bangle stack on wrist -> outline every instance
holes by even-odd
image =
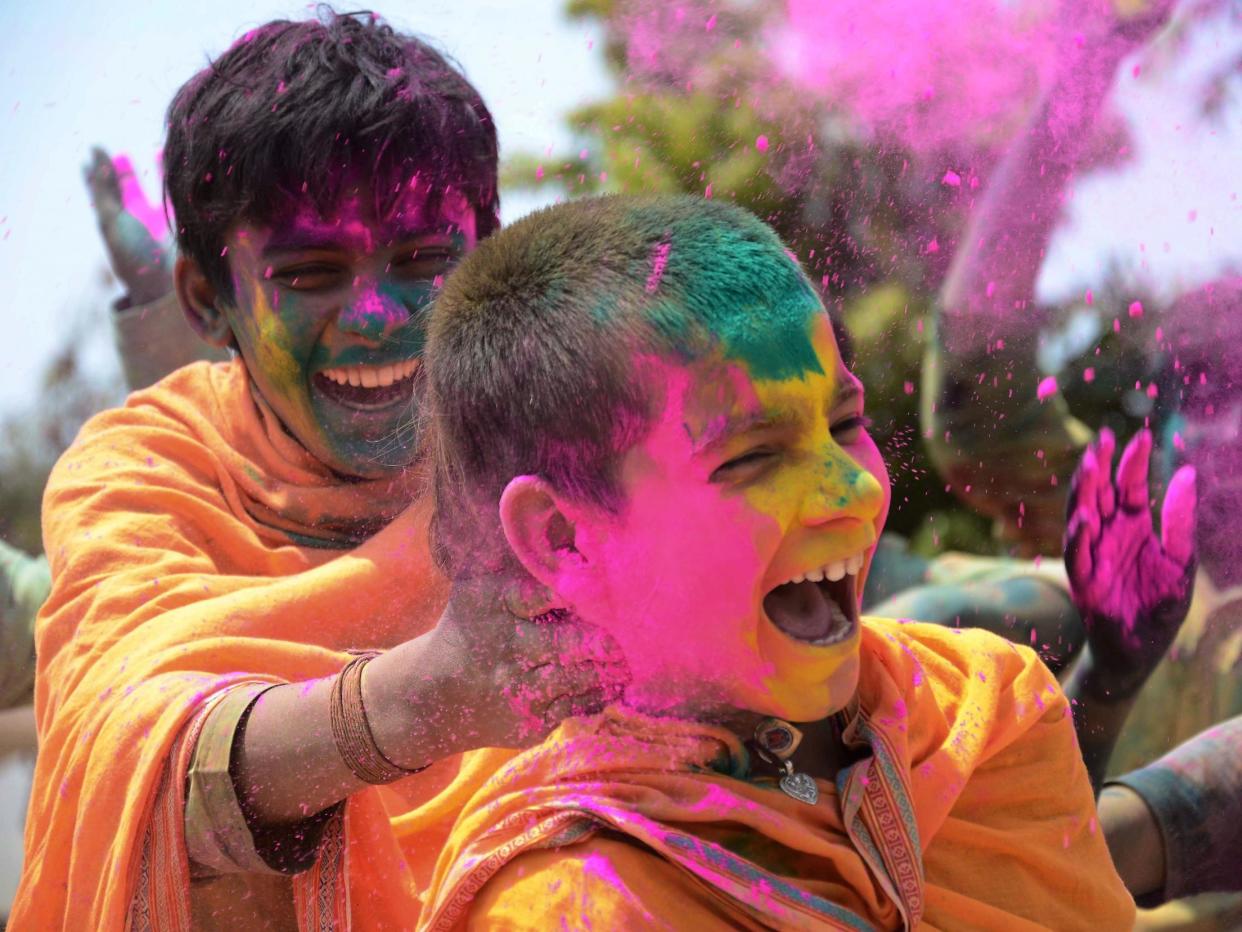
[[[382,785],[421,771],[427,768],[406,769],[390,761],[378,747],[368,722],[362,695],[362,676],[366,663],[378,656],[377,651],[359,654],[344,667],[333,683],[330,705],[330,719],[334,742],[341,759],[357,778],[368,784]]]

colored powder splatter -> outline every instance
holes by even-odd
[[[764,43],[778,69],[804,89],[815,91],[850,114],[863,128],[893,137],[918,152],[930,152],[952,146],[963,138],[979,137],[1009,123],[1020,109],[1014,102],[1031,101],[1040,87],[1047,85],[1072,38],[1072,24],[1059,18],[1061,4],[1027,0],[1000,3],[995,0],[861,0],[787,0],[788,18]]]
[[[1057,392],[1058,385],[1055,376],[1049,376],[1040,381],[1037,388],[1037,399],[1042,402],[1046,400]]]
[[[120,183],[123,208],[143,224],[155,240],[162,241],[168,236],[168,226],[163,212],[148,201],[139,182],[129,157],[122,153],[114,156],[114,163]]]
[[[766,152],[769,147],[769,141],[766,135],[760,134],[755,141],[755,148],[760,152]]]
[[[1129,305],[1128,309],[1128,313],[1131,318],[1138,318],[1143,316],[1144,309],[1141,301],[1136,300]]]

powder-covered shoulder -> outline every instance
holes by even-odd
[[[1068,705],[1055,679],[1033,650],[981,629],[955,629],[933,624],[866,618],[863,627],[863,672],[859,690],[870,692],[875,703],[903,702],[917,736],[913,743],[926,745],[924,753],[939,740],[968,738],[980,754],[992,743],[1008,741],[1046,716],[1067,715]]]
[[[75,441],[75,446],[101,434],[118,430],[137,433],[145,429],[169,428],[191,434],[205,420],[216,420],[221,413],[231,413],[244,406],[248,393],[246,372],[238,359],[225,362],[196,362],[176,370],[151,386],[132,392],[120,406],[102,411],[89,419],[84,425]]]

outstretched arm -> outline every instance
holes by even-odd
[[[1149,503],[1148,472],[1152,440],[1149,430],[1140,431],[1126,446],[1113,476],[1111,468],[1116,439],[1106,428],[1084,456],[1071,484],[1068,522],[1065,537],[1065,559],[1073,599],[1087,627],[1088,647],[1065,687],[1073,706],[1080,746],[1094,786],[1100,787],[1114,743],[1139,691],[1174,640],[1189,607],[1194,578],[1195,474],[1193,467],[1181,467],[1171,480],[1162,506],[1160,535],[1154,533]]]
[[[1141,16],[1128,19],[1088,18],[1080,24],[1080,39],[1063,60],[1056,78],[987,181],[940,293],[936,331],[925,362],[922,418],[931,456],[942,474],[971,505],[1003,523],[1006,537],[1028,543],[1027,553],[1051,552],[1059,539],[1065,491],[1050,479],[1069,475],[1090,434],[1071,417],[1059,393],[1041,392],[1035,358],[1038,334],[1046,319],[1035,304],[1035,286],[1048,244],[1061,216],[1067,186],[1087,158],[1095,127],[1119,62],[1166,21],[1172,0],[1155,0]],[[1043,455],[1037,463],[1029,439],[1037,435]]]

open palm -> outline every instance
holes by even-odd
[[[1160,535],[1155,534],[1149,502],[1148,473],[1153,436],[1146,428],[1128,442],[1113,476],[1112,461],[1116,441],[1111,431],[1105,429],[1085,454],[1072,480],[1065,540],[1065,558],[1073,599],[1087,626],[1089,642],[1096,665],[1124,683],[1148,675],[1173,641],[1189,607],[1193,581],[1196,494],[1194,467],[1181,467],[1171,480],[1162,505]]]

